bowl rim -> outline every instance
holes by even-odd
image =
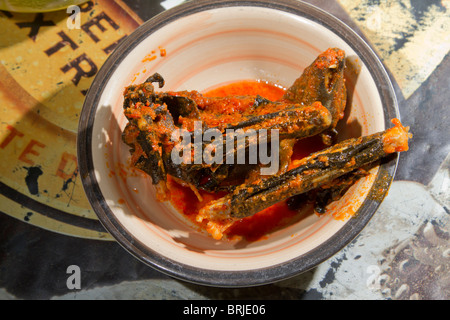
[[[382,63],[368,44],[352,29],[333,15],[311,4],[295,0],[227,0],[198,0],[186,2],[171,9],[162,12],[144,23],[122,41],[104,63],[95,77],[86,96],[79,120],[77,143],[78,166],[83,187],[89,202],[102,225],[125,250],[147,265],[167,275],[185,281],[208,286],[223,287],[248,287],[272,283],[293,277],[309,270],[324,262],[348,245],[365,227],[379,207],[381,201],[367,196],[358,210],[358,214],[345,223],[341,229],[324,242],[310,251],[291,260],[265,268],[239,271],[230,271],[203,269],[183,264],[160,255],[155,251],[128,234],[106,203],[94,174],[93,156],[91,152],[93,127],[97,108],[104,89],[123,57],[128,55],[139,42],[160,28],[180,18],[200,12],[218,8],[248,6],[262,7],[285,12],[306,18],[322,25],[339,36],[355,51],[369,70],[378,89],[385,118],[385,128],[389,127],[391,118],[400,118],[396,96],[390,79]],[[381,163],[375,181],[388,178],[389,186],[393,179],[398,163],[398,154],[394,154],[389,160]],[[377,199],[382,199],[387,193],[387,189]]]

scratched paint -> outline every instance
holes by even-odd
[[[28,188],[29,193],[33,195],[39,195],[38,179],[43,173],[43,172],[40,166],[33,166],[31,167],[23,167],[26,171],[27,169],[27,174],[25,178],[25,182]]]
[[[370,41],[384,63],[392,73],[400,87],[405,98],[409,98],[431,74],[450,50],[450,16],[448,11],[450,7],[450,0],[402,0],[398,1],[376,0],[337,0]]]

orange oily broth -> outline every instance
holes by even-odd
[[[297,210],[290,210],[285,201],[282,201],[252,216],[236,221],[224,234],[229,238],[242,237],[249,241],[255,241],[264,238],[267,234],[299,220],[299,214]],[[171,195],[171,204],[180,212],[201,229],[206,229],[207,220],[200,223],[196,222],[195,218],[201,208],[209,202],[225,195],[225,193],[210,193],[200,190],[198,191],[202,199],[200,201],[197,195],[188,187],[181,185],[169,177],[168,180],[168,185]],[[232,83],[215,88],[203,94],[204,96],[215,97],[223,97],[235,95],[259,95],[274,102],[283,96],[285,89],[270,83],[258,81],[245,80]],[[314,152],[316,152],[324,148],[320,137],[316,136],[310,138],[304,139],[296,143],[293,152],[292,159],[300,159]]]

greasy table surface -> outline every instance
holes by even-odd
[[[356,31],[371,45],[386,67],[397,94],[402,122],[411,127],[414,135],[408,152],[400,155],[399,166],[388,195],[367,227],[344,249],[314,269],[290,279],[256,288],[224,289],[200,286],[173,279],[145,265],[126,252],[103,228],[88,204],[78,175],[76,159],[76,138],[77,122],[86,92],[96,73],[119,41],[152,16],[183,1],[99,0],[81,5],[81,28],[70,30],[67,25],[68,14],[65,10],[48,13],[28,13],[0,12],[0,156],[0,299],[287,299],[450,299],[450,237],[449,122],[450,20],[448,0],[416,0],[382,1],[366,0],[308,1],[340,18]],[[81,288],[68,287],[68,266],[77,265],[81,273]]]

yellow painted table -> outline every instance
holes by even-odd
[[[79,28],[68,29],[72,21],[66,11],[33,14],[3,13],[1,28],[9,31],[1,36],[0,94],[1,106],[0,148],[3,161],[0,166],[1,182],[5,190],[2,194],[0,211],[34,225],[60,233],[83,238],[112,240],[100,225],[86,198],[78,175],[76,153],[76,139],[79,115],[82,108],[85,95],[98,70],[120,40],[133,31],[142,21],[123,3],[110,1],[100,1],[95,4],[91,2],[81,5]]]

